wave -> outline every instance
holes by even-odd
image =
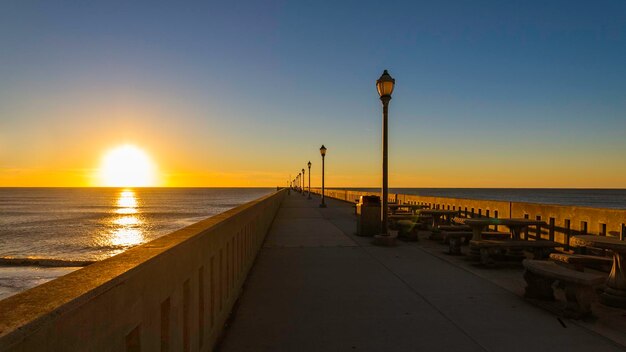
[[[0,257],[0,266],[28,266],[51,267],[83,267],[91,264],[96,261],[80,260],[68,260],[49,258],[28,258]]]

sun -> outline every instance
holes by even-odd
[[[100,167],[98,172],[101,185],[111,187],[143,187],[156,185],[156,168],[149,156],[144,151],[133,145],[122,145],[109,151],[103,156]]]

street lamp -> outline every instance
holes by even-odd
[[[323,144],[320,149],[320,151],[322,158],[322,185],[321,198],[321,202],[320,206],[321,208],[325,208],[326,206],[325,202],[324,187],[324,162],[327,148],[326,150],[326,148]]]
[[[309,161],[307,165],[308,165],[309,172],[308,173],[308,198],[310,201],[311,197],[311,189],[310,185],[311,173],[310,168],[311,170],[311,162]]]
[[[388,107],[394,87],[395,81],[385,69],[384,72],[376,82],[376,85],[379,96],[383,106],[382,142],[382,159],[383,163],[382,168],[382,196],[381,219],[381,235],[388,236],[387,221],[388,223],[388,137]]]
[[[303,197],[305,194],[304,189],[305,191],[304,181],[305,183],[305,170],[303,167],[302,172],[302,193]]]

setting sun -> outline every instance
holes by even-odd
[[[142,150],[132,145],[123,145],[107,152],[103,157],[99,171],[100,184],[104,186],[117,187],[135,187],[156,186],[156,172],[155,167],[149,156]]]

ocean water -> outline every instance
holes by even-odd
[[[152,240],[198,221],[271,193],[272,188],[138,188],[132,189],[110,188],[0,188],[0,299],[77,269],[75,261],[98,261],[112,256],[132,247]],[[12,264],[18,258],[23,266],[16,266]]]
[[[433,196],[474,199],[506,201],[564,205],[571,205],[600,208],[621,209],[626,209],[626,189],[529,189],[513,188],[509,189],[503,188],[390,188],[390,193],[411,194],[426,196]],[[345,188],[356,190],[378,191],[380,189],[368,188]]]

